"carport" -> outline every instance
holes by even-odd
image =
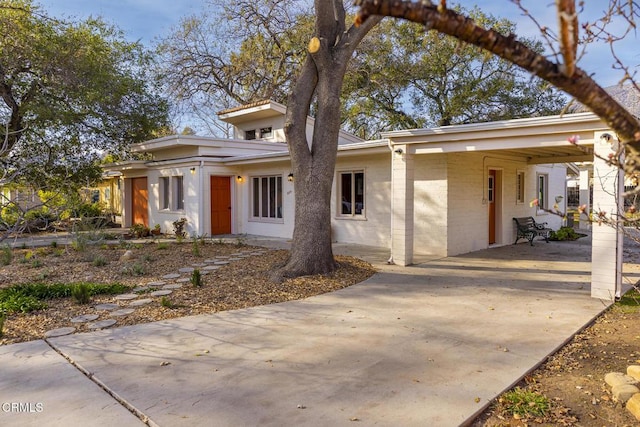
[[[529,216],[532,208],[541,215],[549,212],[530,207],[528,203],[542,193],[545,175],[537,172],[546,165],[560,165],[575,162],[593,162],[594,178],[593,211],[606,213],[609,218],[615,218],[622,203],[624,173],[603,161],[617,150],[615,134],[593,113],[579,113],[560,116],[543,117],[425,129],[396,131],[383,134],[392,152],[391,241],[391,256],[396,265],[414,264],[414,257],[427,241],[441,239],[445,257],[513,243],[514,233],[511,217]],[[610,301],[621,295],[623,235],[618,229],[610,226],[593,224],[592,235],[591,264],[591,297]],[[553,211],[553,196],[544,188],[544,208]],[[436,213],[428,212],[429,205],[441,203]],[[490,230],[493,222],[497,232],[492,243]],[[495,180],[500,184],[494,191],[490,186]],[[561,221],[560,216],[552,215],[548,220]],[[439,170],[437,180],[430,171]],[[566,201],[566,184],[561,193]]]

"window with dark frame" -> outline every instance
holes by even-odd
[[[364,171],[351,171],[347,172],[339,172],[340,201],[339,214],[342,216],[360,216],[364,214],[365,210],[364,187]]]
[[[282,176],[261,176],[252,178],[252,218],[266,220],[279,220],[283,218]]]

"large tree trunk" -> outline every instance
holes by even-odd
[[[278,281],[288,277],[315,274],[325,274],[334,271],[337,266],[333,256],[331,243],[331,191],[334,174],[340,125],[340,97],[346,66],[356,47],[369,30],[381,19],[374,19],[359,28],[353,27],[345,31],[345,15],[343,3],[339,0],[316,0],[316,37],[313,41],[320,46],[311,49],[292,90],[288,103],[285,124],[285,131],[291,157],[295,195],[295,222],[291,252],[288,262],[272,275],[272,279]],[[314,98],[317,102],[317,113],[311,145],[307,140],[306,131],[307,117]]]

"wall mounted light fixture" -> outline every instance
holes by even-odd
[[[190,172],[193,176],[196,172],[196,168],[195,167],[192,167],[190,168]]]
[[[294,176],[292,172],[288,174],[287,179],[290,183],[291,182],[294,180]]]
[[[403,149],[401,148],[396,148],[398,149],[394,150],[394,152],[400,155],[403,153]]]
[[[238,175],[236,179],[237,179],[237,182],[242,183],[244,179],[243,178],[242,176]]]

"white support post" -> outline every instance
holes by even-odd
[[[413,157],[414,155],[407,152],[407,146],[403,145],[395,145],[391,154],[392,160],[392,197],[391,208],[392,212],[391,227],[391,256],[394,263],[403,266],[409,265],[413,263],[414,224],[414,191],[413,176],[414,172]]]
[[[592,256],[591,297],[612,301],[621,295],[623,242],[623,235],[618,222],[619,212],[623,205],[624,174],[621,169],[608,164],[604,159],[608,159],[610,154],[616,152],[617,139],[613,133],[599,132],[595,134],[593,176],[593,211],[594,223],[592,227]],[[598,224],[597,219],[599,211],[603,213],[613,224]]]
[[[589,215],[591,211],[590,194],[589,169],[584,169],[580,170],[579,181],[579,206],[585,206],[584,212],[580,214],[579,221],[579,228],[584,229],[590,229]]]

